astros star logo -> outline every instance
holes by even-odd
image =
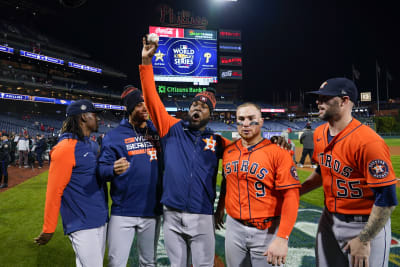
[[[389,169],[387,164],[385,161],[378,159],[374,160],[372,160],[368,165],[368,169],[370,174],[374,177],[378,179],[381,179],[387,177],[389,173]]]
[[[163,57],[166,55],[164,54],[159,50],[158,53],[153,54],[156,56],[156,57],[155,61],[161,60],[163,63]]]
[[[213,136],[209,136],[211,137],[209,138],[202,139],[206,144],[204,148],[204,150],[211,150],[211,151],[215,152],[216,139],[215,141],[213,138]]]
[[[153,160],[157,160],[157,151],[154,149],[150,149],[152,150],[148,150],[147,153],[150,157],[150,162]]]

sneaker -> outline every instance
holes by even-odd
[[[24,168],[29,168],[29,166],[27,165],[25,165]]]
[[[304,167],[303,164],[299,164],[301,163],[297,164],[297,167],[303,168]]]
[[[0,185],[0,188],[7,188],[8,186],[8,184],[4,184],[4,183]]]
[[[42,167],[43,166],[39,166],[38,169],[41,169]]]
[[[317,165],[312,165],[312,168],[316,169],[317,167]]]
[[[22,168],[20,165],[19,168]]]

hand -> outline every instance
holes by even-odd
[[[47,233],[41,232],[39,236],[34,239],[34,242],[40,246],[40,245],[44,245],[48,243],[52,237],[53,235],[53,233]]]
[[[280,266],[280,264],[285,264],[286,258],[288,251],[288,240],[285,239],[280,237],[276,237],[271,243],[268,248],[267,251],[262,255],[267,256],[267,261],[269,264]]]
[[[142,58],[142,65],[151,65],[152,63],[152,59],[158,47],[158,43],[155,43],[151,42],[148,44],[147,45],[146,38],[147,37],[143,37],[142,43],[143,41]]]
[[[217,207],[217,209],[215,213],[214,212],[215,226],[217,230],[219,230],[224,228],[224,214],[225,216],[224,208],[221,208]]]
[[[125,157],[121,157],[121,158],[114,162],[114,173],[117,175],[119,175],[123,173],[130,167],[130,163],[127,161]]]
[[[369,267],[370,246],[370,242],[361,242],[359,238],[357,237],[348,242],[344,248],[345,251],[349,250],[351,257],[351,265],[349,266],[356,267]]]
[[[285,148],[287,150],[291,150],[291,146],[290,144],[286,142],[285,138],[282,136],[272,136],[270,139],[271,142],[275,144],[276,144],[282,148]]]

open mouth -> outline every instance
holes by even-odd
[[[197,112],[193,113],[192,118],[192,119],[196,121],[200,120],[200,116]]]

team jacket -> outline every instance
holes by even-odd
[[[370,214],[371,209],[374,203],[374,195],[370,187],[380,187],[395,184],[396,180],[391,161],[388,147],[382,138],[371,129],[354,118],[349,125],[338,134],[328,143],[327,135],[329,127],[327,123],[320,126],[314,131],[314,149],[313,160],[319,163],[321,170],[323,185],[325,196],[325,204],[328,210],[334,213],[364,215]]]
[[[166,206],[191,213],[204,214],[213,214],[213,207],[216,194],[216,177],[218,169],[218,161],[222,156],[223,146],[229,141],[214,134],[211,130],[199,131],[193,131],[188,128],[188,123],[170,116],[165,109],[156,91],[153,73],[153,69],[151,65],[140,65],[140,72],[143,94],[147,108],[160,136],[163,149],[164,157],[163,193],[161,202]]]
[[[265,139],[259,143],[250,151],[242,145],[242,140],[240,139],[226,148],[223,157],[223,165],[224,175],[226,179],[226,192],[225,205],[227,213],[233,218],[242,220],[258,222],[258,220],[281,215],[282,205],[283,201],[282,190],[296,188],[298,194],[297,188],[301,187],[293,161],[289,153],[278,146]]]
[[[105,224],[108,220],[108,206],[106,200],[106,194],[104,184],[98,181],[96,175],[96,167],[97,153],[96,146],[87,137],[82,141],[75,139],[71,133],[66,133],[60,136],[58,144],[50,151],[51,161],[48,177],[44,219],[43,232],[48,233],[53,233],[56,229],[59,211],[61,214],[65,235],[80,230],[96,228]]]
[[[123,119],[118,127],[107,133],[103,140],[98,165],[98,172],[101,179],[111,180],[111,189],[110,193],[112,200],[111,214],[121,216],[153,217],[161,214],[162,208],[160,203],[161,193],[161,182],[160,153],[158,153],[160,148],[159,137],[153,124],[149,120],[147,121],[148,133],[140,132],[138,137],[128,120]],[[114,162],[124,156],[130,163],[130,168],[119,176],[114,175]]]

